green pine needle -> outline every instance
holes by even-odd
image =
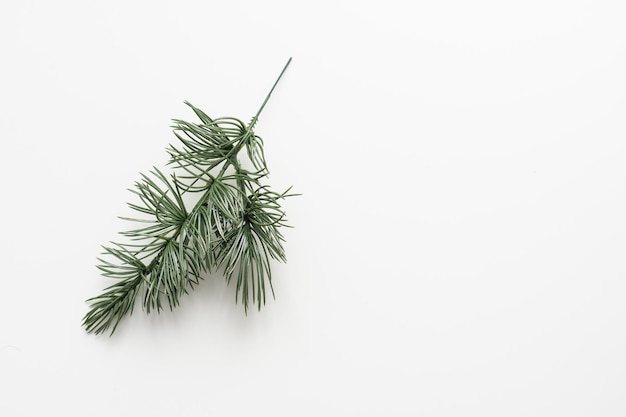
[[[161,311],[166,304],[171,310],[178,305],[181,297],[198,284],[204,273],[222,270],[227,283],[236,282],[236,302],[242,302],[246,314],[251,302],[259,309],[265,304],[267,286],[273,293],[270,260],[286,261],[280,228],[288,227],[280,201],[295,194],[275,192],[262,183],[268,172],[261,138],[254,133],[253,129],[270,96],[290,63],[290,58],[256,114],[248,124],[230,117],[212,119],[201,110],[186,102],[200,120],[196,123],[173,119],[173,132],[180,142],[168,148],[172,173],[168,176],[156,167],[147,174],[142,174],[131,191],[139,200],[128,204],[138,216],[121,218],[136,224],[135,228],[121,233],[129,242],[107,245],[97,267],[103,275],[117,281],[98,296],[89,299],[90,309],[82,320],[86,331],[98,334],[108,331],[113,334],[123,317],[132,312],[138,298],[145,312]],[[237,157],[242,153],[254,170],[245,170]],[[194,200],[193,206],[188,208],[190,198]]]

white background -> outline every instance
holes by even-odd
[[[3,1],[0,7],[1,266],[0,297],[0,416],[82,415],[87,416],[626,416],[626,41],[626,7],[622,1],[384,1],[251,2],[253,1]],[[166,162],[165,147],[175,139],[169,129],[171,118],[194,119],[183,101],[187,99],[213,116],[252,117],[289,55],[294,59],[256,127],[265,140],[272,185],[278,189],[292,185],[304,195],[285,202],[292,229],[285,231],[288,264],[274,264],[276,299],[247,316],[219,275],[208,279],[173,312],[145,316],[139,307],[112,338],[85,334],[80,322],[88,307],[84,300],[110,284],[94,267],[100,248],[128,226],[115,216],[127,214],[128,189],[141,173]]]

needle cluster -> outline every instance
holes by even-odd
[[[212,119],[201,110],[186,102],[198,118],[196,123],[174,119],[172,128],[179,141],[168,148],[171,173],[167,175],[157,168],[141,176],[132,189],[137,201],[127,205],[137,213],[137,217],[125,218],[136,226],[122,233],[128,241],[106,246],[97,266],[105,277],[114,278],[116,282],[99,295],[89,299],[90,309],[82,321],[86,330],[97,334],[107,331],[114,333],[122,318],[132,312],[138,298],[146,312],[161,311],[166,304],[171,310],[178,305],[181,297],[195,287],[206,273],[222,271],[227,283],[236,283],[236,302],[241,302],[246,312],[252,302],[259,310],[265,302],[268,289],[273,293],[270,260],[286,261],[281,228],[287,226],[280,201],[292,195],[289,191],[275,192],[261,181],[268,175],[262,140],[253,129],[264,106],[289,63],[290,59],[257,113],[248,124],[230,117]],[[248,164],[238,159],[241,154]]]

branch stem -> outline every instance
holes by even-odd
[[[271,89],[267,95],[261,106],[251,121],[248,128],[251,130],[257,122],[259,117],[275,88],[285,72],[287,68],[292,60],[292,58],[290,57],[279,75]]]

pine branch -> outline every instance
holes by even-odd
[[[171,309],[179,305],[181,297],[198,285],[203,275],[222,269],[227,283],[236,280],[236,302],[241,301],[247,313],[250,303],[257,304],[259,311],[266,300],[266,282],[274,295],[271,279],[270,260],[286,261],[280,227],[288,227],[279,201],[293,195],[271,191],[262,181],[268,174],[262,139],[252,131],[263,109],[290,62],[290,58],[257,112],[248,125],[238,119],[230,117],[212,119],[190,103],[185,102],[201,121],[197,123],[174,119],[172,128],[179,143],[168,148],[172,173],[168,176],[156,167],[140,179],[131,191],[139,201],[128,204],[139,216],[121,218],[137,226],[121,233],[130,241],[106,246],[97,266],[105,277],[118,280],[100,295],[89,299],[90,309],[82,320],[86,330],[98,334],[109,331],[112,336],[123,317],[132,312],[138,298],[146,313],[162,310],[165,304]],[[237,157],[243,155],[255,171],[245,170]],[[195,202],[189,210],[187,193],[195,197]]]

